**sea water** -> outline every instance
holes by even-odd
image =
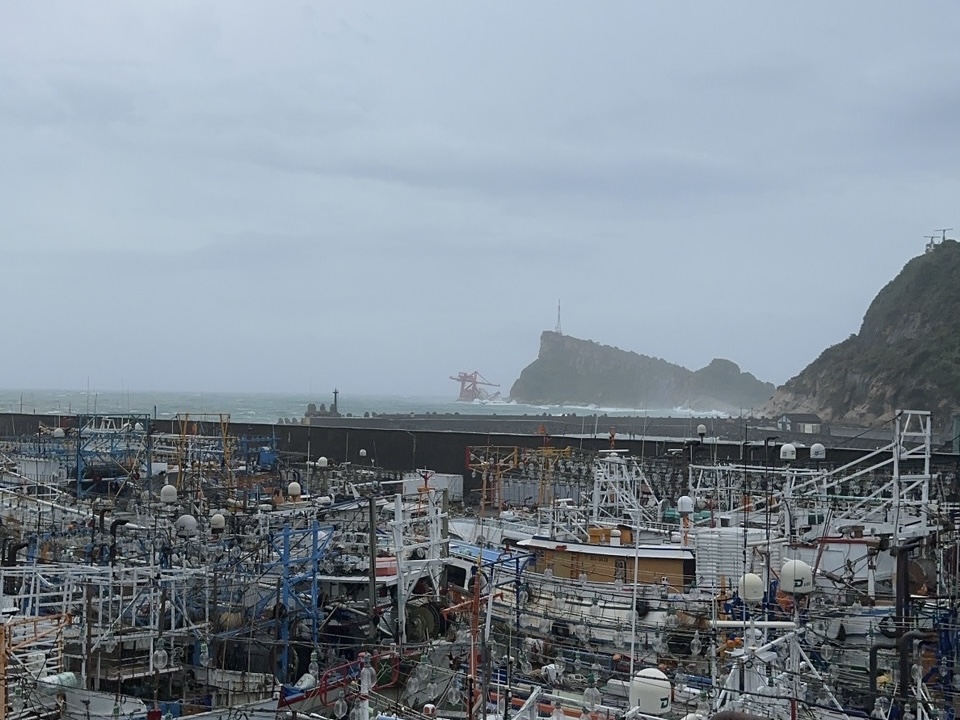
[[[180,414],[203,415],[227,414],[232,422],[269,423],[300,421],[309,403],[330,405],[334,397],[319,397],[311,394],[228,392],[115,391],[9,389],[0,391],[0,412],[54,415],[63,414],[113,414],[130,413],[168,419]],[[448,397],[405,395],[374,395],[343,393],[339,394],[338,409],[342,415],[363,416],[367,414],[440,414],[555,415],[574,414],[583,416],[600,415],[631,417],[723,417],[724,413],[695,411],[684,408],[643,408],[635,409],[556,405],[533,405],[503,401],[459,402]]]

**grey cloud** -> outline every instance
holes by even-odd
[[[922,245],[922,234],[953,221],[956,158],[951,121],[960,105],[952,80],[960,64],[951,35],[959,11],[949,3],[764,6],[738,2],[699,6],[555,3],[269,5],[235,2],[17,4],[0,7],[0,218],[12,288],[46,318],[62,310],[56,288],[83,298],[88,321],[63,330],[73,348],[94,340],[135,347],[144,341],[143,308],[192,349],[190,372],[153,358],[143,360],[142,385],[301,390],[316,375],[364,386],[403,377],[409,392],[449,392],[445,377],[468,363],[507,385],[535,355],[538,331],[553,325],[556,299],[562,299],[567,332],[698,367],[723,354],[765,379],[782,381],[857,327],[871,297]],[[13,331],[25,341],[0,366],[11,384],[58,384],[70,379],[28,349],[46,342],[26,317],[16,316]],[[222,343],[210,341],[212,323],[230,338],[246,338],[253,324],[274,338],[297,338],[296,353],[258,348],[243,367],[222,369]],[[73,374],[124,373],[120,359],[85,354]]]
[[[592,197],[645,204],[649,202],[683,202],[686,196],[756,190],[760,184],[734,165],[717,158],[689,156],[661,151],[622,149],[618,152],[586,152],[578,148],[560,146],[544,147],[542,143],[519,143],[517,148],[475,148],[438,145],[418,138],[397,137],[393,143],[377,142],[373,139],[355,139],[351,144],[356,154],[341,146],[317,153],[313,158],[301,156],[293,149],[272,153],[268,147],[251,154],[256,161],[280,169],[420,187],[444,191],[466,190],[500,198],[543,196],[566,200],[571,196]]]

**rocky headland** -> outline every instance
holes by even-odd
[[[761,381],[729,360],[716,359],[700,370],[693,371],[665,360],[545,330],[541,335],[539,357],[524,369],[510,390],[510,398],[518,402],[538,404],[596,405],[602,407],[637,408],[673,408],[682,407],[703,411],[715,410],[736,413],[768,402],[776,386]]]
[[[785,383],[761,411],[768,416],[801,412],[817,413],[824,421],[856,425],[873,425],[892,419],[897,409],[931,410],[935,423],[942,426],[960,409],[960,243],[947,240],[930,246],[924,254],[910,260],[893,280],[881,289],[867,310],[858,333],[827,349],[800,373]]]

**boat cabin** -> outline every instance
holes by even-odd
[[[549,569],[554,577],[585,581],[595,583],[613,583],[619,580],[624,584],[631,584],[635,581],[646,584],[664,584],[664,578],[671,587],[681,591],[693,585],[696,579],[695,557],[692,548],[672,545],[639,545],[634,547],[618,545],[603,545],[557,541],[538,537],[518,542],[518,547],[534,554],[533,570],[542,574]],[[634,577],[635,565],[638,571]]]

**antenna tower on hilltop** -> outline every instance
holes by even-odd
[[[555,330],[556,333],[562,335],[562,331],[560,311],[560,302],[558,299],[557,312],[557,320]]]
[[[931,252],[936,247],[938,238],[937,233],[940,234],[939,239],[941,244],[942,243],[953,238],[946,238],[946,232],[954,230],[951,228],[939,228],[934,230],[934,235],[923,236],[929,240],[925,248],[925,252]]]

